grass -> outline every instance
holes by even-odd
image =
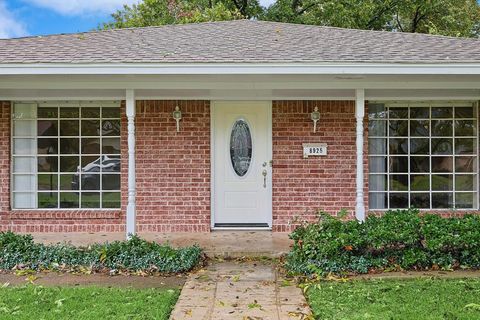
[[[26,319],[40,320],[45,319],[133,319],[167,319],[179,295],[179,291],[171,289],[136,289],[93,287],[47,287],[29,285],[22,287],[0,287],[0,319],[13,319],[17,320]]]
[[[423,278],[410,280],[403,279],[397,280],[355,280],[344,283],[332,282],[322,282],[316,286],[312,286],[308,291],[307,296],[316,319],[400,319],[404,320],[413,319],[443,319],[447,320],[460,319],[480,319],[480,279],[433,279]]]

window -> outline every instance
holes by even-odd
[[[118,103],[55,103],[15,103],[13,110],[13,131],[12,152],[13,156],[12,185],[12,207],[16,209],[33,209],[60,208],[64,209],[85,208],[120,208],[120,109]]]
[[[234,125],[231,133],[230,144],[230,156],[232,165],[235,172],[238,176],[243,177],[247,172],[250,166],[251,161],[252,157],[252,139],[249,128],[248,123],[243,120],[237,120]]]
[[[369,107],[369,205],[371,209],[407,208],[412,207],[423,209],[477,209],[478,158],[477,153],[478,137],[477,108],[476,103],[393,103],[389,104],[371,103]]]

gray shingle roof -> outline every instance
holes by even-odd
[[[218,22],[113,30],[0,40],[0,63],[265,63],[358,62],[442,63],[480,62],[480,40],[416,34],[357,30],[305,25],[243,20]]]

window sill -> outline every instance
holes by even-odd
[[[121,209],[46,209],[48,210],[36,209],[27,210],[21,209],[14,209],[10,211],[10,219],[27,220],[71,220],[94,219],[119,219],[121,215]]]

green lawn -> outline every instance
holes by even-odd
[[[450,320],[457,319],[480,319],[480,279],[425,279],[405,280],[353,280],[345,283],[331,282],[322,282],[317,286],[311,287],[308,292],[308,297],[311,307],[316,319],[411,319],[446,319]]]
[[[179,291],[170,289],[131,289],[88,287],[45,287],[29,285],[24,287],[8,287],[0,288],[0,319],[33,319],[37,320],[46,319],[154,319],[167,319],[179,295]]]

